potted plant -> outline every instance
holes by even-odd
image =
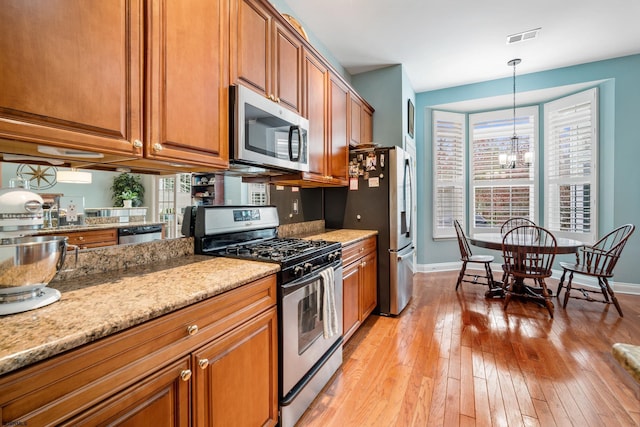
[[[137,198],[137,193],[130,190],[126,190],[121,193],[121,197],[123,202],[123,206],[126,208],[131,208],[133,199]]]
[[[124,200],[128,200],[131,202],[131,206],[136,207],[141,206],[143,202],[144,192],[144,187],[142,184],[140,175],[134,175],[127,173],[122,173],[114,177],[111,188],[112,194],[112,198],[114,202],[114,206],[125,206]]]

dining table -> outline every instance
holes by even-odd
[[[503,235],[499,233],[478,233],[468,237],[469,243],[475,246],[483,248],[502,251],[503,239]],[[555,253],[559,255],[576,253],[576,262],[579,262],[579,249],[585,245],[582,241],[560,237],[556,237],[557,247],[555,247]],[[523,279],[514,279],[514,288],[522,290],[522,294],[535,294],[539,292],[538,288],[533,288],[525,285]],[[485,296],[489,298],[504,296],[504,288],[499,286],[485,292]],[[511,246],[516,246],[524,252],[527,250],[527,242],[506,242]],[[551,246],[549,250],[554,250]]]

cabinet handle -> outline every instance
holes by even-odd
[[[274,97],[274,101],[278,103],[280,103],[280,98],[278,97]]]
[[[364,247],[362,247],[358,250],[361,252],[365,251],[364,250]]]
[[[153,150],[158,152],[163,150],[163,148],[162,144],[158,143],[154,143],[153,146]]]
[[[180,376],[181,380],[186,382],[187,380],[188,382],[191,377],[192,373],[191,370],[188,369],[181,371]]]
[[[82,236],[78,236],[78,240],[82,241],[83,239],[84,241],[84,237]]]
[[[192,336],[196,334],[198,331],[199,330],[197,325],[194,324],[187,327],[187,329],[188,335]]]
[[[143,146],[143,144],[141,140],[137,139],[135,141],[134,139],[133,146],[135,148],[142,148]]]
[[[199,367],[204,370],[205,369],[208,367],[209,363],[208,359],[204,358],[205,359],[200,359],[198,363]]]

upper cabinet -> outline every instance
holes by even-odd
[[[66,166],[97,169],[127,167],[137,172],[212,172],[227,169],[229,165],[229,84],[242,84],[287,108],[309,119],[310,173],[288,175],[289,185],[346,185],[348,146],[370,141],[372,108],[362,100],[309,43],[267,0],[106,0],[87,2],[75,0],[5,0],[0,8],[0,129],[1,153],[64,159]]]
[[[146,158],[224,168],[228,166],[228,36],[228,1],[192,0],[188,2],[168,0],[152,0],[148,9],[147,41],[147,65],[148,73],[146,97],[147,103],[146,118],[148,131],[144,137]]]
[[[231,0],[231,34],[230,38],[231,48],[231,81],[241,83],[263,94],[268,98],[296,112],[301,113],[302,97],[302,60],[303,56],[302,43],[298,36],[289,30],[263,2],[256,0]]]
[[[123,165],[139,166],[144,169],[171,169],[173,164],[184,164],[186,170],[224,168],[228,166],[228,6],[226,1],[193,0],[187,3],[163,0],[106,0],[89,3],[67,0],[53,2],[46,0],[25,2],[16,0],[0,7],[0,24],[3,29],[0,47],[0,137],[23,142],[116,155]],[[17,153],[28,154],[19,143],[12,143]]]
[[[133,158],[142,154],[143,52],[143,0],[105,0],[90,3],[90,8],[85,2],[38,0],[31,1],[6,0],[0,8],[0,26],[2,33],[0,40],[0,137],[66,148],[79,148]]]

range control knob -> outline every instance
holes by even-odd
[[[313,265],[310,263],[305,263],[304,266],[304,270],[306,273],[310,273],[312,271]]]
[[[336,258],[335,253],[329,253],[327,257],[327,261],[329,262],[333,262]]]
[[[296,266],[293,271],[294,275],[297,277],[302,277],[304,274],[305,270],[303,266]]]

